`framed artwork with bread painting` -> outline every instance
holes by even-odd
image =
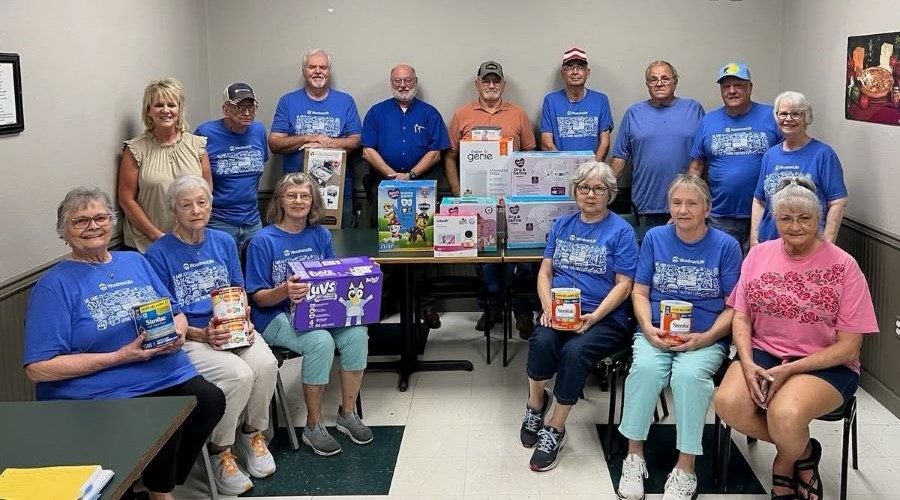
[[[900,32],[885,33],[848,37],[847,61],[845,77],[845,118],[853,120],[900,126]]]

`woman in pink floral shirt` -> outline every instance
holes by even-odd
[[[855,393],[859,379],[859,356],[863,335],[878,332],[878,326],[866,280],[855,260],[843,250],[823,239],[819,226],[821,208],[812,183],[804,177],[783,179],[773,198],[773,213],[780,238],[753,247],[742,265],[741,277],[728,302],[735,310],[732,328],[739,361],[731,366],[716,395],[716,410],[725,422],[746,435],[774,443],[777,451],[773,464],[773,499],[822,498],[822,482],[818,473],[821,445],[809,436],[809,422],[836,409]]]

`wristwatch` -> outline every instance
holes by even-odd
[[[418,176],[414,171],[410,170],[408,173],[409,179],[413,180],[417,178]]]

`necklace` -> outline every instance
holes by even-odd
[[[86,264],[90,266],[92,270],[97,271],[102,271],[102,266],[111,262],[112,260],[112,253],[107,252],[102,261],[94,261],[76,257],[72,256],[69,259],[69,260],[80,263]],[[110,279],[114,278],[114,271],[108,271],[107,274]]]

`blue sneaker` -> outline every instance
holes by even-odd
[[[530,461],[530,468],[534,471],[546,471],[555,468],[559,460],[559,453],[565,443],[566,437],[566,433],[564,429],[560,430],[550,426],[545,426],[538,432],[539,438],[538,443]]]

